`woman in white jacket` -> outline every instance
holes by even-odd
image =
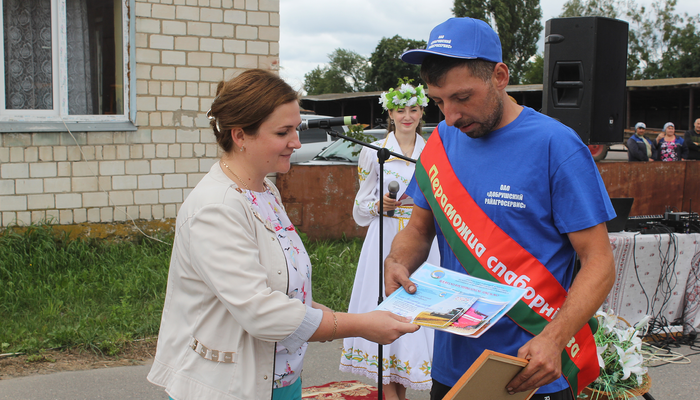
[[[300,238],[285,212],[276,187],[265,178],[268,173],[289,171],[291,153],[300,146],[296,129],[301,121],[297,93],[278,76],[264,70],[248,70],[229,81],[220,83],[208,116],[223,155],[188,196],[178,213],[166,295],[155,359],[148,380],[164,387],[171,398],[177,400],[199,399],[218,400],[300,399],[303,361],[307,341],[326,341],[349,336],[359,336],[384,344],[392,342],[404,333],[416,331],[417,327],[388,312],[357,314],[337,313],[313,301],[311,286],[311,264]]]

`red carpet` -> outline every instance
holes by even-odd
[[[357,381],[342,381],[340,382],[333,382],[319,386],[313,386],[302,389],[302,399],[307,400],[377,400],[377,387]]]

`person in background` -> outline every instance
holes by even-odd
[[[358,175],[360,186],[354,202],[353,217],[359,226],[369,226],[360,255],[348,312],[366,312],[376,308],[379,295],[379,235],[380,167],[375,149],[362,147],[358,163]],[[425,329],[403,336],[390,345],[384,346],[382,378],[383,392],[386,400],[405,400],[407,387],[416,390],[429,390],[432,383],[430,373],[432,359],[433,329]],[[400,80],[398,88],[381,93],[380,101],[388,116],[388,133],[385,139],[376,141],[372,144],[417,160],[426,144],[421,134],[423,111],[428,102],[421,85],[415,87]],[[410,218],[413,207],[411,198],[401,198],[414,173],[415,164],[392,156],[384,163],[383,180],[383,208],[385,212],[392,212],[392,216],[383,216],[383,257],[388,256],[394,236],[403,228]],[[339,370],[378,379],[377,365],[378,345],[362,338],[348,338],[344,340]],[[440,263],[436,242],[434,242],[427,261],[435,265]],[[388,185],[395,180],[399,187],[395,200],[389,197]]]
[[[693,127],[687,131],[684,136],[684,140],[687,145],[688,149],[688,154],[687,159],[692,160],[700,160],[700,117],[694,121]]]
[[[663,126],[663,131],[657,137],[656,141],[658,161],[680,161],[685,160],[688,156],[688,147],[683,138],[675,135],[675,126],[672,122],[668,122]]]
[[[654,161],[657,156],[656,151],[657,149],[655,143],[645,137],[646,125],[642,122],[638,122],[635,126],[635,133],[627,140],[628,156],[628,161]]]
[[[384,344],[390,343],[405,333],[414,332],[419,328],[393,313],[376,311],[362,314],[337,313],[312,300],[312,270],[309,257],[298,233],[286,214],[277,189],[266,177],[267,173],[289,171],[291,153],[301,146],[296,128],[301,123],[298,94],[278,76],[268,71],[252,69],[218,85],[217,94],[207,115],[223,154],[187,197],[178,213],[167,287],[156,354],[147,380],[165,388],[171,399],[183,400],[194,399],[220,400],[301,399],[301,376],[307,341],[331,341],[337,338],[359,336]]]
[[[468,338],[441,331],[435,331],[432,377],[431,400],[442,399],[486,348],[529,360],[529,364],[504,387],[510,394],[538,388],[532,399],[543,400],[572,399],[600,373],[595,343],[588,323],[604,301],[614,282],[614,261],[605,223],[616,215],[591,153],[573,130],[547,116],[508,100],[506,90],[510,76],[508,66],[502,62],[501,44],[496,32],[484,21],[468,18],[452,18],[432,29],[426,49],[408,50],[401,57],[404,62],[421,65],[421,77],[427,84],[429,97],[437,104],[445,117],[431,136],[419,160],[414,177],[406,191],[414,199],[415,205],[408,225],[397,234],[385,263],[387,294],[402,286],[408,293],[416,293],[416,286],[408,278],[429,254],[433,238],[437,235],[442,268],[475,275],[505,284],[528,288],[528,293],[517,305],[480,337]],[[574,278],[576,254],[582,265]],[[563,374],[578,384],[572,389]]]

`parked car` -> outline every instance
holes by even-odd
[[[301,165],[358,165],[359,156],[362,146],[347,140],[342,139],[336,141],[323,150],[310,160],[302,162],[294,163]],[[371,129],[363,131],[366,134],[371,135],[377,139],[383,139],[387,133],[386,129]],[[427,126],[422,129],[422,136],[427,139],[436,127],[434,126]]]
[[[342,139],[336,141],[309,160],[294,164],[301,165],[357,165],[361,148],[361,146],[350,141]]]
[[[306,161],[311,159],[324,149],[338,139],[327,134],[325,129],[315,128],[310,129],[299,132],[299,136],[301,144],[301,148],[295,150],[291,157],[291,162],[296,163]],[[316,119],[333,118],[325,115],[301,114],[302,121]],[[348,128],[341,126],[331,127],[335,131],[342,133],[346,132]]]

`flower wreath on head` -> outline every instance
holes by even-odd
[[[414,87],[408,83],[403,83],[403,80],[399,80],[400,87],[396,89],[392,88],[387,92],[381,93],[379,101],[385,111],[415,106],[425,107],[428,105],[428,101],[421,84],[414,88]]]

